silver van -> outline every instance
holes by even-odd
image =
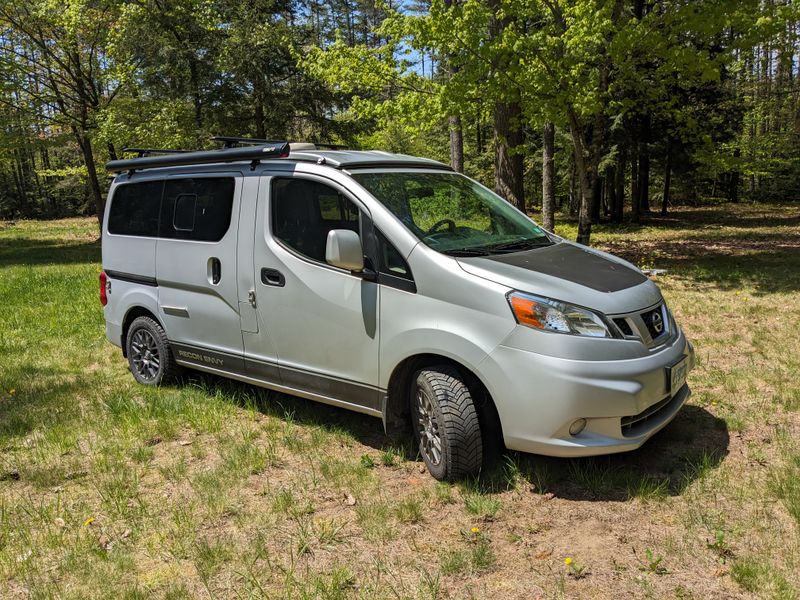
[[[553,456],[585,456],[634,450],[673,419],[691,393],[685,379],[694,364],[694,352],[654,284],[634,266],[614,256],[569,242],[547,231],[485,187],[436,161],[377,151],[345,151],[276,143],[255,145],[244,142],[222,150],[182,153],[140,152],[142,157],[113,161],[107,167],[114,172],[103,223],[100,286],[108,339],[121,348],[138,383],[155,386],[173,379],[180,367],[197,369],[382,418],[386,429],[394,433],[410,423],[424,461],[434,478],[451,480],[478,472],[486,447],[501,440],[508,449]]]

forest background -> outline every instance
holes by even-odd
[[[800,191],[800,84],[798,78],[800,11],[792,0],[385,0],[65,0],[0,0],[0,218],[49,218],[102,213],[108,183],[102,163],[123,155],[125,147],[214,148],[213,134],[330,143],[361,149],[379,149],[436,158],[483,182],[552,229],[557,215],[578,220],[577,241],[589,243],[592,223],[635,221],[680,204],[796,200]]]

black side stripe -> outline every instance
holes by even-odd
[[[196,346],[172,342],[171,345],[177,361],[184,364],[212,368],[218,371],[245,376],[261,382],[266,385],[274,384],[330,398],[377,411],[382,411],[382,398],[386,391],[365,384],[337,379],[320,374],[287,367],[280,367],[275,363],[269,363],[242,356],[219,352]]]
[[[105,270],[106,274],[109,278],[132,283],[136,283],[157,288],[158,284],[156,278],[111,270]]]

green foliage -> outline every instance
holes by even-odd
[[[540,195],[540,130],[545,121],[557,124],[557,196],[564,197],[571,185],[586,194],[596,177],[610,176],[621,157],[650,152],[654,182],[668,152],[675,177],[673,195],[694,200],[698,194],[737,197],[739,187],[768,198],[800,193],[798,86],[794,63],[799,41],[800,6],[788,0],[712,0],[647,2],[594,0],[433,0],[429,6],[375,2],[259,0],[243,3],[221,0],[102,1],[0,0],[0,215],[58,215],[98,209],[105,184],[95,171],[125,146],[211,148],[210,135],[233,134],[282,139],[335,142],[449,160],[450,117],[458,118],[463,139],[465,172],[487,183],[494,177],[492,126],[497,103],[519,103],[525,142],[511,152],[523,155],[527,197]],[[646,119],[650,132],[643,141],[641,126]],[[573,184],[568,173],[578,168]]]

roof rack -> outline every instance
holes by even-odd
[[[273,144],[282,143],[277,141],[264,139],[232,136],[215,136],[210,139],[223,144],[223,148],[231,148],[243,145],[266,144]],[[308,142],[308,144],[312,144],[319,149],[327,149],[336,150],[347,149],[348,145],[322,142]],[[303,142],[295,142],[291,144],[299,145],[304,144]]]
[[[154,156],[142,156],[138,158],[113,160],[105,164],[109,171],[119,172],[126,171],[130,174],[138,170],[166,167],[247,161],[251,161],[251,169],[255,169],[255,167],[261,160],[288,157],[290,150],[288,142],[275,142],[267,145],[258,145],[236,148],[225,148],[217,150],[203,151],[188,151],[170,152]]]
[[[155,154],[175,154],[192,152],[190,150],[174,149],[139,148],[126,147],[121,149],[121,153],[136,153],[138,158]]]
[[[210,139],[213,141],[223,143],[223,149],[233,148],[238,146],[245,145],[279,144],[284,142],[280,141],[255,138],[231,136],[215,136]]]

